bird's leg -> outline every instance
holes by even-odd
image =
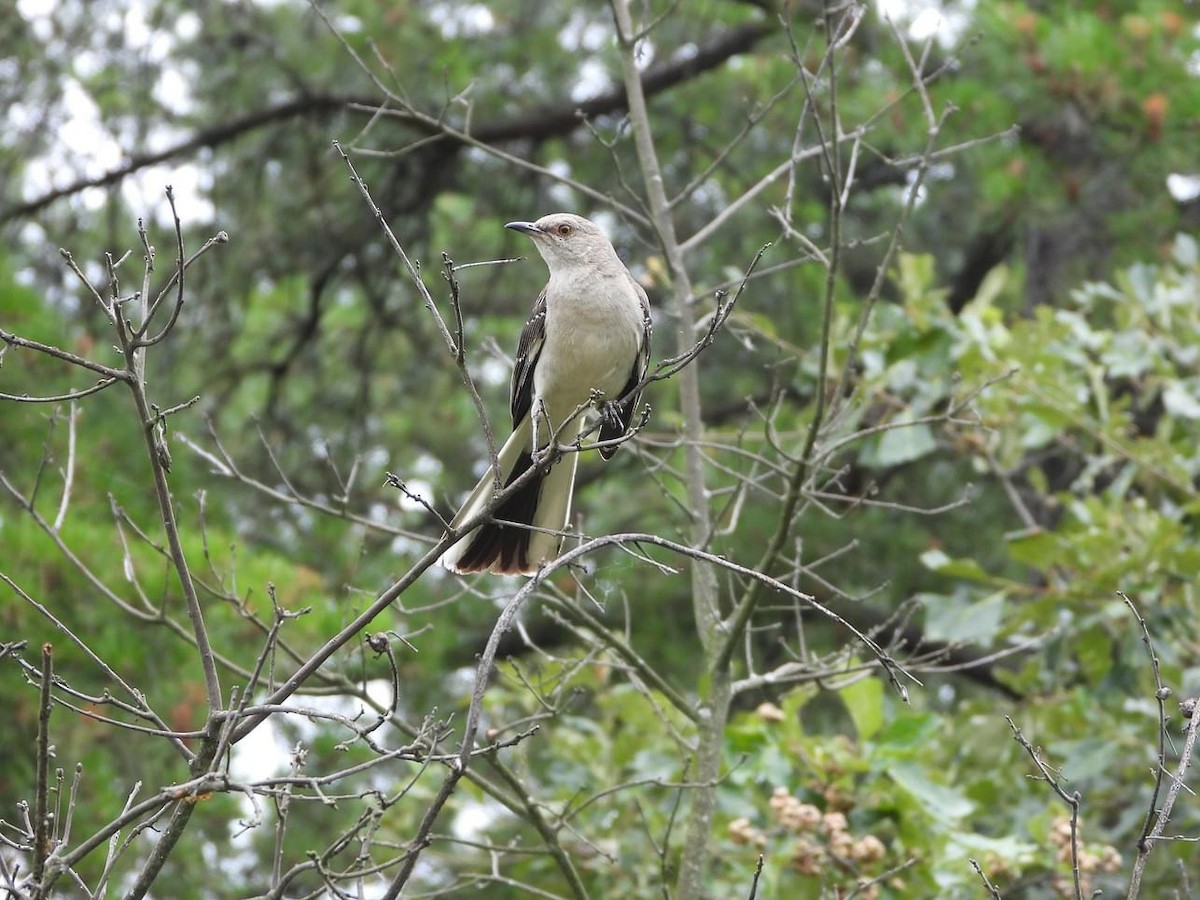
[[[599,413],[605,426],[611,429],[615,429],[623,433],[625,429],[625,424],[619,402],[606,399],[603,392],[593,389],[591,393],[590,401],[592,405]]]
[[[531,457],[534,467],[549,469],[556,455],[555,438],[544,403],[539,396],[535,401],[531,410],[532,439]],[[550,433],[550,438],[547,442],[545,447],[540,446],[539,437],[539,423],[544,421]]]
[[[542,402],[540,398],[535,396],[533,403],[530,410],[531,422],[531,457],[536,461],[537,456],[539,449],[538,433],[542,407]]]
[[[624,432],[625,425],[621,408],[616,401],[605,401],[600,408],[600,414],[606,425]]]

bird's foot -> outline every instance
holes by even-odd
[[[533,466],[546,473],[556,461],[561,454],[560,449],[554,444],[550,444],[536,449],[531,452],[531,458]]]
[[[602,402],[599,408],[600,415],[606,426],[611,429],[623,431],[625,426],[623,412],[621,408],[617,402],[607,400]]]

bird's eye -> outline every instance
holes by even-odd
[[[573,231],[573,227],[567,223],[562,223],[556,227],[556,233],[561,237],[567,237],[571,235]]]

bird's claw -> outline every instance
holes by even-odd
[[[556,459],[558,454],[557,449],[553,444],[541,448],[535,449],[531,454],[532,463],[535,468],[544,470],[548,470]]]
[[[624,420],[620,406],[617,402],[605,400],[600,406],[599,412],[605,424],[613,429],[619,429],[623,430],[624,424]]]

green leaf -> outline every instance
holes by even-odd
[[[1053,760],[1057,760],[1064,776],[1074,782],[1078,782],[1104,775],[1112,770],[1123,751],[1118,747],[1101,739],[1093,738],[1076,740],[1058,741],[1047,744],[1047,750]]]
[[[902,253],[898,259],[896,280],[903,296],[910,301],[923,296],[933,284],[935,274],[934,257],[929,254],[920,254]]]
[[[1038,845],[1025,841],[1021,841],[1011,835],[993,837],[965,832],[955,832],[951,838],[952,844],[963,851],[964,855],[980,856],[987,854],[1011,864],[1023,864],[1032,860],[1038,849]]]
[[[1059,536],[1050,531],[1038,531],[1011,538],[1008,542],[1009,556],[1016,561],[1040,569],[1047,568],[1063,556]]]
[[[1075,655],[1089,682],[1094,683],[1108,675],[1113,666],[1113,639],[1102,627],[1093,627],[1084,632],[1075,644]]]
[[[864,741],[871,739],[883,726],[883,706],[884,692],[882,683],[876,678],[868,677],[853,683],[839,692],[842,700],[854,723],[859,738]]]
[[[765,336],[774,339],[779,337],[779,331],[773,318],[767,315],[759,313],[745,313],[743,312],[738,314],[737,318],[740,323],[747,323],[759,332]]]
[[[871,452],[870,445],[863,452],[863,464],[880,468],[887,468],[911,462],[921,458],[934,451],[937,445],[930,427],[924,424],[912,425],[901,424],[912,419],[912,413],[907,413],[896,420],[896,426],[882,433]]]
[[[1200,264],[1200,245],[1192,235],[1181,232],[1175,235],[1172,254],[1176,263],[1184,268],[1192,268]]]
[[[1200,419],[1200,398],[1195,385],[1179,380],[1171,380],[1163,391],[1162,398],[1164,406],[1169,414],[1188,419]]]
[[[943,551],[939,549],[932,549],[921,554],[919,558],[922,564],[931,570],[943,575],[984,583],[991,583],[993,579],[974,559],[955,559],[950,557]]]
[[[976,805],[959,792],[949,787],[935,783],[929,779],[927,772],[912,763],[894,762],[886,768],[887,774],[902,788],[934,819],[943,822],[947,820],[961,819],[973,812]]]
[[[977,312],[983,308],[990,306],[1002,293],[1009,279],[1009,267],[1003,263],[992,268],[985,277],[971,302],[971,306]]]
[[[938,641],[966,641],[990,646],[999,631],[1007,595],[1005,591],[998,591],[974,603],[962,597],[927,594],[919,595],[926,613],[924,634],[928,639]]]
[[[888,724],[886,728],[878,734],[876,741],[876,757],[880,759],[905,757],[911,755],[913,751],[922,749],[941,726],[937,717],[932,714],[906,714],[898,717]]]

